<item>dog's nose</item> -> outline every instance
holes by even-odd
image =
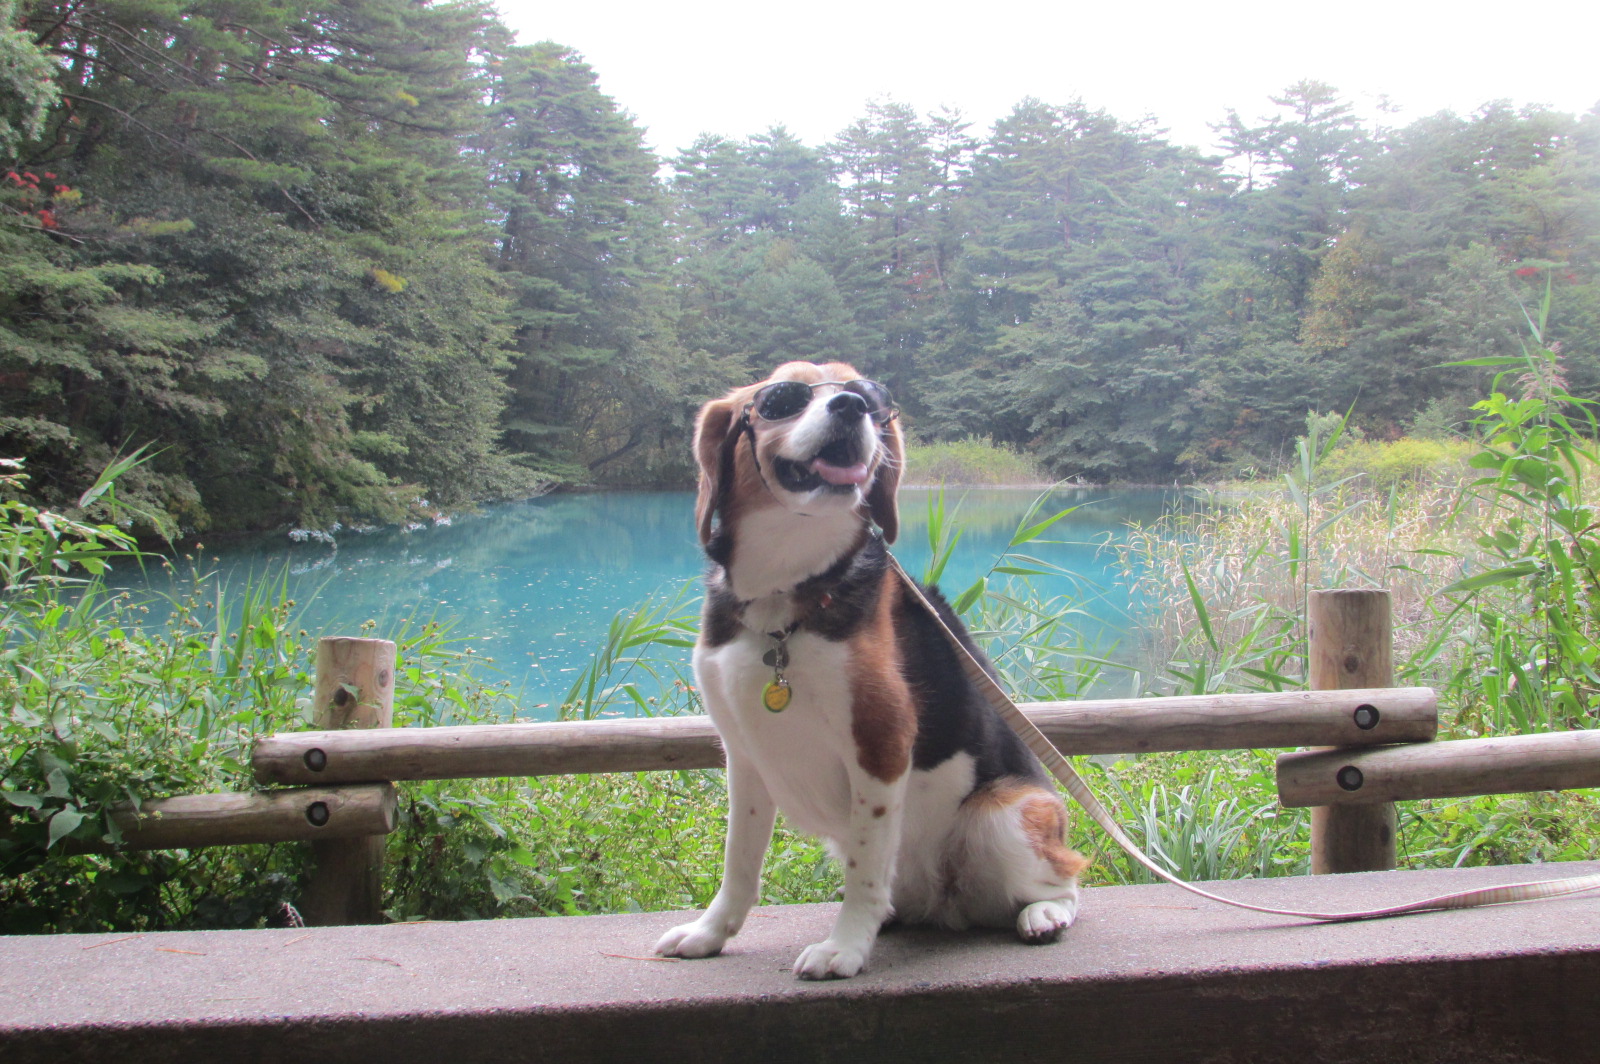
[[[863,397],[853,392],[840,392],[829,399],[827,405],[828,412],[844,421],[854,421],[859,420],[867,414],[867,405]]]

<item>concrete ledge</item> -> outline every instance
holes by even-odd
[[[261,1061],[462,1064],[477,1061],[832,1061],[1355,1062],[1593,1062],[1600,1043],[1600,896],[1320,927],[1216,906],[1166,886],[1090,889],[1080,921],[1058,945],[1026,948],[1004,934],[900,930],[884,935],[870,971],[851,981],[805,985],[787,971],[800,947],[825,935],[833,905],[759,909],[722,958],[694,962],[647,960],[654,938],[682,914],[315,929],[0,939],[0,1058],[8,1064],[54,1061]],[[1257,903],[1328,909],[1364,908],[1471,887],[1600,871],[1600,862],[1563,865],[1358,875],[1231,883],[1217,889]]]

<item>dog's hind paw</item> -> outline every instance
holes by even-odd
[[[839,944],[830,939],[806,947],[795,963],[793,970],[802,979],[814,980],[852,977],[861,971],[865,964],[866,953],[862,950]]]
[[[730,935],[715,926],[709,926],[703,921],[697,921],[673,927],[659,939],[655,947],[656,955],[692,959],[713,956],[720,953]]]
[[[1029,904],[1023,908],[1017,919],[1016,927],[1020,939],[1027,944],[1046,944],[1056,941],[1062,932],[1074,922],[1077,905],[1063,900],[1047,900]]]

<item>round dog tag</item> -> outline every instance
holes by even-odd
[[[780,678],[769,682],[764,689],[762,697],[763,704],[768,711],[775,713],[783,711],[790,702],[792,692],[788,680]]]

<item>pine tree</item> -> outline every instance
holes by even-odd
[[[28,34],[15,28],[18,17],[18,0],[0,0],[0,165],[9,165],[15,151],[21,143],[37,135],[51,106],[57,101],[58,90],[51,79],[53,71],[49,54],[38,46]]]
[[[218,514],[230,525],[394,519],[420,497],[451,501],[463,490],[515,490],[511,471],[494,454],[502,335],[493,321],[503,300],[481,263],[489,247],[482,175],[462,149],[481,118],[481,58],[497,28],[486,6],[417,4],[396,0],[283,7],[242,0],[206,5],[135,0],[133,6],[96,3],[30,5],[27,25],[55,57],[62,102],[29,150],[30,162],[59,175],[99,213],[62,215],[79,228],[57,238],[61,268],[102,273],[114,283],[96,302],[120,327],[56,315],[60,351],[87,350],[84,364],[30,376],[31,416],[59,425],[71,436],[41,456],[66,487],[96,450],[146,441],[162,449],[147,469],[164,483],[162,505],[195,526]],[[450,432],[424,404],[437,400],[442,381],[462,416]],[[433,265],[460,267],[429,278]]]
[[[671,316],[665,284],[669,263],[664,226],[665,205],[654,177],[657,162],[642,146],[642,131],[598,88],[594,72],[571,50],[548,43],[509,48],[498,62],[484,152],[491,166],[491,195],[500,214],[498,268],[512,292],[511,318],[515,336],[505,434],[525,465],[563,479],[588,481],[608,463],[645,445],[661,446],[668,435],[685,427],[691,402],[682,392],[702,385],[697,369],[680,375],[670,352]]]

